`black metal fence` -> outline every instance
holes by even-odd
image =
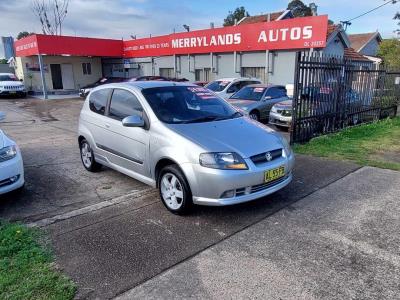
[[[396,115],[398,106],[400,102],[400,72],[391,71],[387,70],[367,61],[351,61],[341,57],[323,56],[317,54],[297,53],[293,102],[293,114],[291,134],[291,143],[298,143],[305,142],[316,136],[338,131],[346,127],[368,122]]]

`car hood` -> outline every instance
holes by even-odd
[[[168,124],[168,127],[188,139],[210,152],[218,152],[231,151],[240,154],[244,159],[254,155],[273,150],[282,148],[283,146],[280,139],[280,135],[271,129],[262,124],[245,117],[212,122],[207,122],[188,124]]]
[[[257,101],[252,100],[238,99],[228,99],[228,101],[230,104],[240,108],[250,106],[256,103]]]
[[[22,85],[24,84],[19,81],[1,81],[0,84],[0,86],[16,86],[14,87],[24,86]]]
[[[285,100],[287,101],[283,101],[278,103],[274,105],[275,108],[280,109],[288,110],[292,110],[292,100]]]

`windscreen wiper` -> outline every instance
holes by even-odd
[[[195,123],[206,122],[218,120],[221,117],[219,116],[206,116],[204,117],[203,117],[191,120],[181,122],[184,124],[193,123]]]

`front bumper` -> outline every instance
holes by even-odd
[[[10,90],[0,90],[0,96],[14,96],[25,97],[27,95],[26,91],[22,90],[18,90],[14,91]]]
[[[271,110],[269,117],[269,124],[286,127],[290,127],[291,126],[292,118],[291,116],[283,116],[279,114],[275,113],[274,114]]]
[[[198,164],[185,164],[182,168],[187,178],[193,194],[193,201],[195,204],[212,206],[223,206],[236,204],[251,201],[273,193],[288,185],[292,179],[292,172],[294,164],[294,156],[292,153],[288,158],[281,157],[272,161],[256,165],[249,159],[245,160],[250,169],[246,170],[221,170],[202,167]],[[285,166],[285,176],[270,183],[264,183],[265,171],[279,167]],[[224,192],[235,190],[234,196],[229,198],[221,198]]]
[[[24,185],[24,173],[22,156],[19,152],[16,157],[7,161],[0,162],[0,195],[10,192],[19,188]],[[17,175],[17,180],[13,181],[12,179]]]

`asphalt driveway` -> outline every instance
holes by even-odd
[[[76,139],[77,122],[82,101],[78,99],[50,101],[28,100],[0,101],[0,109],[8,113],[6,122],[0,126],[20,144],[25,161],[27,185],[25,192],[18,198],[1,198],[0,218],[22,221],[31,225],[40,226],[49,233],[53,243],[58,264],[79,286],[77,298],[92,299],[112,298],[138,286],[138,292],[157,298],[163,294],[152,294],[143,284],[150,279],[157,280],[159,274],[192,258],[205,250],[233,237],[236,233],[252,229],[254,224],[266,221],[285,208],[290,210],[294,203],[310,195],[314,195],[359,169],[355,164],[298,156],[293,183],[278,193],[247,204],[223,208],[199,207],[191,216],[179,217],[167,212],[160,202],[157,191],[135,180],[106,168],[101,172],[93,174],[85,171],[81,165]],[[285,223],[285,215],[278,222]],[[351,201],[353,195],[344,195]],[[201,293],[193,293],[201,298]],[[283,239],[287,236],[281,231]],[[170,295],[179,298],[178,294]]]

